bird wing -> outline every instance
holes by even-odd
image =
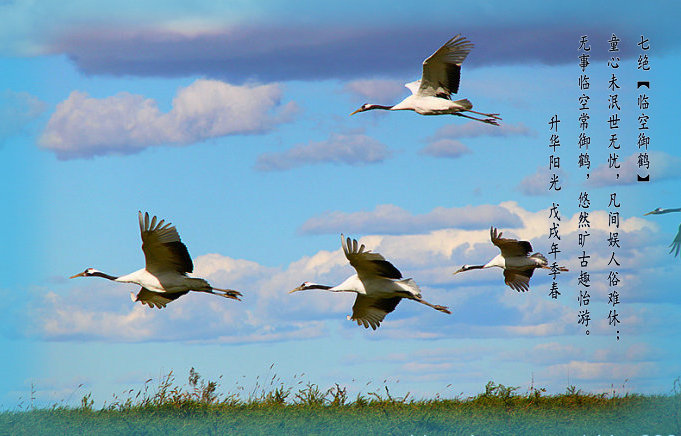
[[[519,241],[515,239],[505,238],[501,238],[503,232],[499,232],[495,227],[491,227],[490,232],[490,236],[492,243],[498,247],[501,251],[502,256],[507,257],[526,257],[531,253],[532,249],[530,242],[526,241]]]
[[[148,213],[143,214],[139,211],[139,220],[142,242],[142,249],[144,253],[146,261],[146,269],[151,273],[160,272],[175,271],[182,274],[192,272],[193,270],[193,264],[191,258],[185,245],[181,242],[180,237],[175,227],[168,223],[164,225],[164,220],[157,221],[156,215],[150,221]]]
[[[400,301],[402,297],[382,298],[374,298],[358,294],[354,303],[352,316],[349,319],[356,321],[358,325],[362,325],[366,328],[370,327],[374,330],[379,327],[381,323],[387,314],[393,311]]]
[[[451,93],[457,93],[459,86],[461,65],[474,45],[464,37],[459,34],[455,36],[446,43],[423,62],[423,71],[419,91],[420,95],[436,96],[449,99]]]
[[[679,229],[679,230],[675,238],[670,245],[671,249],[669,253],[675,252],[673,256],[678,256],[679,252],[681,248],[681,226],[680,224]]]
[[[421,83],[421,79],[416,81],[410,82],[405,84],[404,86],[409,89],[412,94],[418,94]]]
[[[391,279],[402,279],[400,271],[389,262],[379,253],[373,253],[369,250],[365,250],[365,245],[359,245],[357,240],[346,238],[341,234],[342,247],[345,254],[350,263],[356,270],[359,277],[376,276]]]
[[[149,306],[150,308],[156,307],[160,309],[165,307],[168,303],[173,301],[189,291],[185,291],[173,293],[161,293],[149,290],[145,288],[141,288],[137,295],[131,294],[133,301],[138,301]]]
[[[523,270],[518,270],[504,269],[504,276],[506,285],[519,292],[524,292],[529,290],[529,282],[534,270],[534,268]]]

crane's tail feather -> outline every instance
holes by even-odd
[[[540,253],[535,253],[530,256],[530,257],[535,259],[539,261],[540,262],[539,267],[545,269],[552,269],[552,266],[550,266],[549,267],[547,258],[542,254]],[[559,271],[565,272],[569,271],[566,267],[560,266],[556,266],[556,269]]]
[[[398,280],[395,282],[401,285],[411,294],[420,297],[421,293],[419,286],[415,283],[413,279],[409,278],[406,279]]]
[[[471,102],[467,99],[462,99],[452,102],[461,106],[463,110],[469,110],[473,108],[473,106]]]
[[[537,252],[528,257],[538,260],[540,263],[540,265],[543,269],[543,267],[548,265],[548,261],[544,255],[540,253]]]

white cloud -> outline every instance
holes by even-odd
[[[381,162],[390,156],[391,152],[386,145],[366,135],[357,133],[349,134],[332,133],[326,141],[312,141],[304,145],[299,145],[282,152],[263,153],[258,157],[255,168],[262,171],[269,171],[286,170],[305,165],[324,163],[355,165],[375,164]]]
[[[461,228],[465,229],[488,228],[492,224],[504,226],[515,226],[521,224],[518,216],[499,206],[486,205],[449,208],[437,207],[427,214],[415,215],[395,205],[379,205],[372,211],[351,212],[331,211],[309,219],[301,226],[300,231],[304,233],[318,234],[323,233],[366,233],[381,234],[390,233],[395,234],[418,233],[447,228]]]
[[[226,135],[262,133],[290,119],[296,108],[294,103],[280,104],[282,90],[275,84],[252,86],[235,86],[220,81],[199,79],[184,88],[179,89],[172,103],[172,109],[166,113],[161,113],[155,100],[124,92],[102,99],[93,98],[84,92],[74,90],[66,100],[58,104],[46,127],[40,142],[41,146],[55,152],[61,159],[80,158],[108,154],[129,154],[138,152],[148,147],[167,144],[183,145]]]
[[[0,96],[0,145],[8,138],[22,132],[26,125],[42,114],[46,109],[47,104],[27,92],[17,92],[9,90],[5,90]]]
[[[587,185],[596,187],[622,185],[627,185],[638,183],[637,174],[645,175],[648,171],[643,169],[639,172],[638,157],[638,152],[627,157],[619,162],[620,168],[609,168],[608,164],[603,164],[594,169],[586,183]],[[652,151],[647,153],[649,158],[649,167],[650,181],[653,182],[660,180],[677,178],[681,177],[681,158],[669,154],[664,152]]]

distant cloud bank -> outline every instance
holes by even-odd
[[[141,29],[133,26],[107,29],[95,28],[74,30],[70,28],[49,42],[47,52],[68,55],[82,73],[93,74],[180,77],[199,75],[241,83],[251,80],[267,82],[294,80],[358,79],[378,77],[400,77],[406,82],[420,77],[420,63],[457,32],[466,36],[476,45],[464,64],[472,66],[535,64],[553,65],[575,63],[579,34],[570,26],[550,26],[534,23],[525,23],[520,26],[469,26],[458,26],[456,32],[448,26],[398,26],[383,24],[372,26],[334,25],[322,26],[253,23],[189,32],[160,27]],[[606,42],[611,34],[592,25],[581,30],[595,44]],[[640,34],[633,31],[622,31],[617,34],[624,41],[637,41]],[[629,44],[622,47],[621,59],[634,56],[636,47]],[[607,50],[595,50],[591,61],[601,61],[607,58]],[[668,47],[657,45],[656,53],[663,53]],[[380,94],[392,93],[392,86],[387,86]],[[361,84],[355,84],[356,91],[362,93]]]

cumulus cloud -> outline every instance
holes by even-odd
[[[392,154],[387,146],[369,136],[357,133],[351,134],[332,133],[326,141],[311,141],[307,144],[301,144],[282,152],[272,152],[259,155],[254,168],[263,171],[278,171],[291,169],[300,166],[323,163],[354,165],[376,164],[383,161]]]
[[[172,103],[172,109],[166,113],[161,112],[153,99],[124,92],[102,99],[93,98],[81,91],[73,91],[68,99],[58,104],[46,127],[40,142],[41,146],[54,152],[62,159],[81,158],[107,154],[127,154],[136,153],[148,147],[166,144],[185,145],[212,138],[238,134],[255,134],[270,131],[275,125],[289,120],[296,108],[294,103],[280,104],[282,90],[278,85],[236,86],[214,80],[201,79],[184,88],[179,89]]]
[[[637,174],[645,175],[648,171],[645,169],[639,170],[638,159],[638,152],[621,160],[619,169],[609,167],[608,164],[603,164],[594,169],[586,183],[590,186],[599,187],[607,186],[628,185],[638,183]],[[669,154],[664,152],[652,151],[647,153],[649,157],[649,172],[651,182],[668,179],[673,179],[681,177],[681,158]]]
[[[17,92],[10,90],[6,90],[0,94],[0,145],[8,138],[22,132],[28,124],[42,114],[46,110],[47,105],[36,97],[26,92]]]
[[[309,219],[301,226],[300,231],[304,233],[317,234],[342,232],[360,234],[398,234],[427,232],[432,230],[450,228],[472,229],[489,228],[492,222],[497,225],[515,227],[521,223],[520,218],[503,207],[488,205],[457,207],[451,208],[437,207],[427,214],[414,215],[394,204],[379,205],[372,211],[351,212],[331,211]]]

